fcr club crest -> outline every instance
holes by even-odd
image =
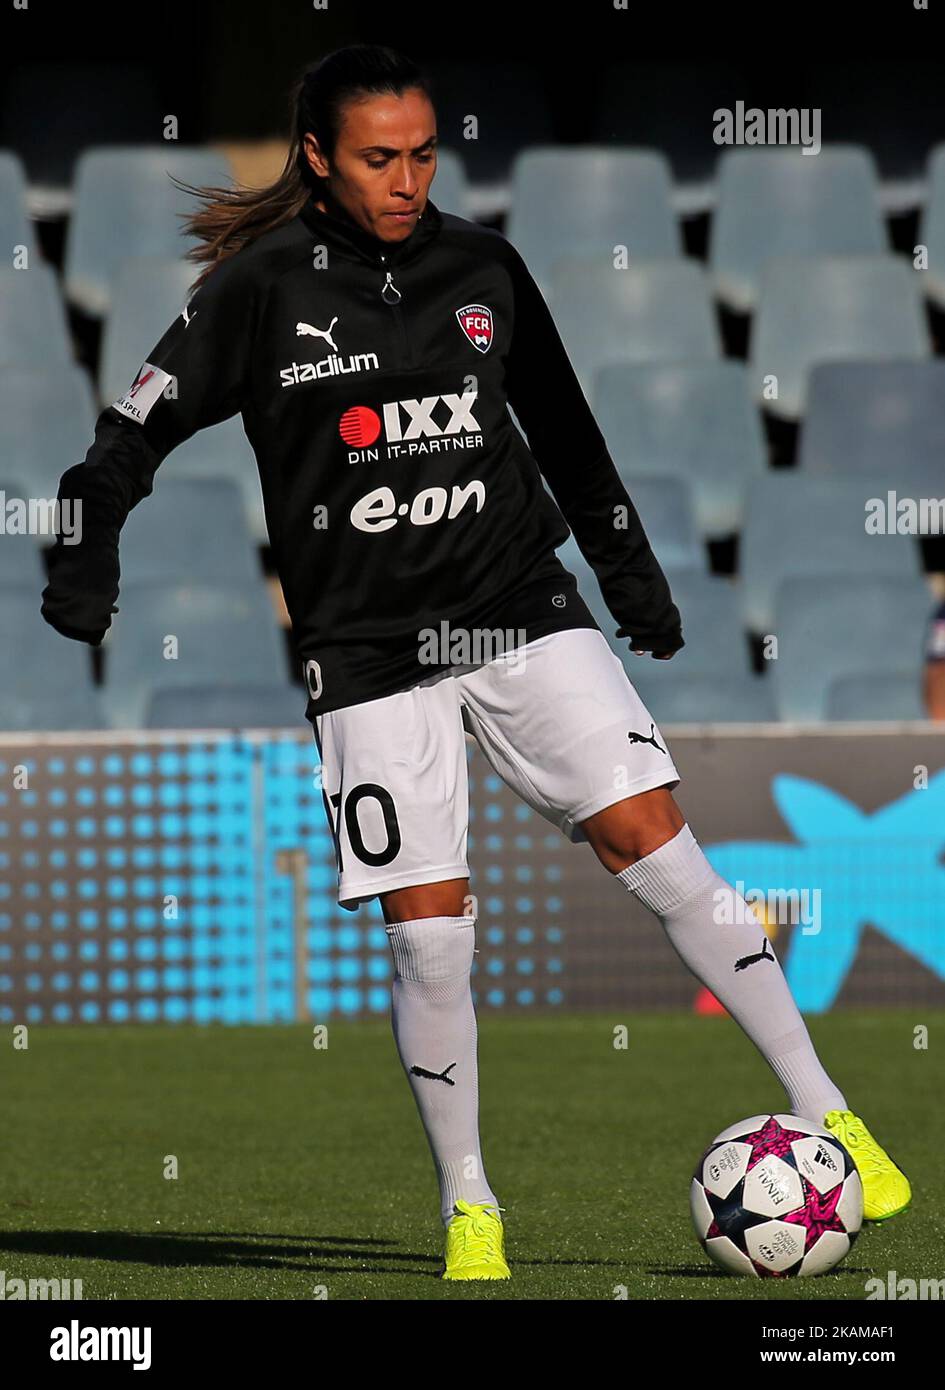
[[[493,335],[493,321],[492,312],[487,306],[472,304],[456,311],[456,316],[460,326],[468,339],[476,349],[482,353],[487,352],[491,344]]]

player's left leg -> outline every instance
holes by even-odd
[[[755,919],[740,894],[712,868],[666,787],[621,800],[580,823],[598,858],[661,922],[673,947],[696,978],[714,994],[760,1051],[787,1091],[793,1113],[826,1124],[849,1149],[863,1181],[865,1217],[876,1221],[899,1213],[912,1198],[908,1180],[847,1105],[846,1099],[821,1065],[802,1017],[761,923]]]
[[[712,868],[667,788],[659,788],[619,801],[581,822],[582,829],[602,864],[659,919],[673,947],[696,978],[710,990],[761,1051],[787,1091],[793,1113],[822,1122],[828,1111],[848,1109],[845,1098],[821,1065],[764,928],[733,888]]]
[[[765,931],[739,894],[713,870],[671,795],[680,778],[662,735],[603,635],[597,629],[577,629],[546,635],[460,679],[465,722],[496,772],[527,802],[574,840],[589,840],[604,865],[661,921],[674,948],[695,976],[710,989],[763,1054],[786,1089],[794,1113],[829,1125],[852,1136],[849,1146],[864,1180],[865,1214],[872,1219],[894,1214],[909,1202],[909,1183],[848,1109],[845,1097],[822,1067]]]

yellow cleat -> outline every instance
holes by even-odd
[[[853,1160],[862,1181],[864,1202],[864,1219],[875,1221],[887,1219],[905,1210],[911,1201],[911,1188],[908,1180],[891,1158],[875,1141],[860,1118],[851,1111],[834,1110],[825,1115],[823,1123],[846,1148]]]
[[[458,1199],[454,1206],[454,1214],[447,1227],[446,1236],[445,1270],[441,1278],[449,1280],[493,1280],[510,1278],[511,1274],[504,1257],[504,1225],[498,1213],[503,1209],[483,1203],[476,1206]]]

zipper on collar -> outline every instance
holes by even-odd
[[[393,278],[390,271],[388,271],[388,278],[385,279],[384,288],[381,292],[381,298],[385,304],[399,304],[403,297],[396,285],[393,282]],[[393,291],[393,299],[388,295],[388,291]],[[381,261],[387,260],[385,256],[382,256]]]
[[[385,281],[381,291],[381,298],[393,309],[400,333],[406,365],[410,365],[410,351],[403,314],[401,308],[402,295],[394,283],[391,270],[387,268]],[[383,253],[379,253],[379,259],[383,267],[387,265],[387,256]]]

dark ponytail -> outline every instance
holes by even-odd
[[[332,160],[346,105],[352,99],[367,94],[401,95],[408,89],[419,88],[431,96],[429,80],[411,60],[384,46],[364,44],[345,47],[332,52],[304,72],[291,91],[291,141],[285,165],[277,181],[265,189],[194,187],[175,180],[179,187],[204,201],[204,206],[186,217],[183,230],[200,243],[186,252],[186,258],[205,266],[191,290],[198,288],[217,265],[260,236],[294,218],[313,194],[318,197],[325,182],[310,168],[302,142],[305,134],[313,134],[327,160]]]

